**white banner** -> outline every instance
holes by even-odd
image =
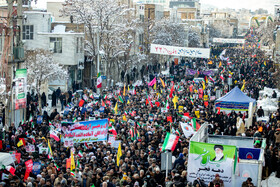
[[[245,39],[234,39],[220,38],[213,38],[213,42],[216,43],[231,43],[240,44],[244,44],[245,43]]]
[[[180,122],[181,127],[186,138],[189,137],[195,133],[195,130],[194,132],[192,125],[191,127],[188,123],[184,123]]]
[[[210,58],[210,49],[208,48],[190,48],[182,47],[170,46],[154,44],[151,44],[151,46],[150,53],[157,54],[166,55],[181,56],[199,58]]]

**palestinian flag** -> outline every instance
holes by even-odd
[[[97,88],[101,88],[102,86],[102,78],[100,72],[99,72],[97,76]]]
[[[167,132],[163,145],[161,149],[161,151],[168,150],[174,151],[178,142],[179,138],[180,137],[174,134],[170,134],[172,133]]]
[[[123,98],[119,95],[118,97],[120,102],[123,103],[124,103]]]
[[[83,156],[83,154],[81,150],[78,152],[78,155],[81,159]]]
[[[192,118],[191,123],[192,126],[195,131],[196,131],[200,128],[200,124],[196,121],[196,118]]]

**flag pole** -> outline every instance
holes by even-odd
[[[166,179],[168,176],[168,151],[166,151],[166,158],[167,156],[166,161]]]

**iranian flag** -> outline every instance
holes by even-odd
[[[57,170],[60,171],[60,169],[58,165],[56,165],[58,164],[54,162],[54,165]]]
[[[220,112],[220,107],[217,107],[216,110],[216,114],[218,114],[219,116]]]
[[[105,98],[105,100],[109,97],[105,94],[103,97],[104,100]]]
[[[117,131],[115,129],[113,125],[112,125],[108,127],[109,133],[110,131],[113,135],[117,135]]]
[[[171,107],[169,107],[169,103],[168,100],[166,100],[165,107],[166,111],[167,110]]]
[[[78,159],[76,164],[77,168],[81,169],[82,167]]]
[[[97,76],[97,88],[101,88],[102,86],[102,78],[100,74],[100,71]]]
[[[83,154],[81,150],[78,152],[78,155],[81,159],[83,156]]]
[[[200,128],[200,124],[196,121],[196,118],[192,118],[191,123],[192,126],[195,131],[196,131]]]
[[[224,82],[224,78],[222,73],[220,76],[220,80],[221,78]]]
[[[213,82],[215,83],[215,80],[210,76],[209,75],[209,79]]]
[[[60,139],[58,135],[57,131],[51,130],[50,133],[50,138],[53,138],[57,141],[61,140]]]
[[[15,170],[16,172],[15,168],[14,168],[11,166],[7,166],[6,169],[8,171],[14,176],[15,176]]]
[[[174,134],[170,134],[172,133],[167,132],[164,142],[163,147],[162,145],[162,150],[160,151],[169,150],[174,151],[178,142],[179,138],[180,137]]]
[[[71,171],[71,176],[75,177],[76,175],[75,176],[75,171]]]

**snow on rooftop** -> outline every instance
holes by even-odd
[[[66,27],[67,26],[61,25],[58,25],[54,26],[53,34],[54,33],[65,33]]]

